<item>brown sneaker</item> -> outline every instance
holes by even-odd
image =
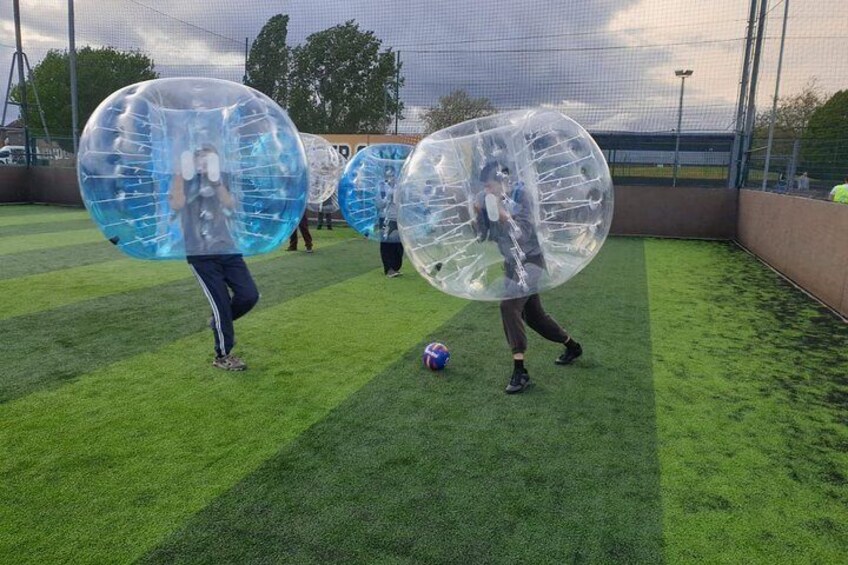
[[[224,356],[219,356],[214,359],[212,365],[217,368],[230,371],[241,371],[246,370],[247,366],[242,359],[231,354]]]

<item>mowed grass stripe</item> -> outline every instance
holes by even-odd
[[[52,233],[43,233],[6,237],[0,238],[0,255],[14,254],[43,249],[65,247],[100,241],[107,242],[99,230],[93,229],[83,229],[66,232]]]
[[[63,562],[86,563],[124,562],[143,554],[190,517],[301,433],[465,305],[457,299],[428,300],[426,283],[416,277],[387,281],[378,270],[265,310],[238,321],[239,350],[252,366],[245,374],[224,373],[209,366],[209,337],[206,332],[176,341],[169,346],[105,367],[66,387],[31,395],[0,407],[0,562],[30,563]],[[382,320],[398,319],[389,332]]]
[[[255,472],[195,517],[190,524],[141,561],[160,563],[662,563],[662,522],[651,369],[647,293],[641,240],[609,240],[596,261],[574,280],[542,297],[548,310],[567,325],[584,345],[584,357],[567,369],[552,363],[562,349],[531,334],[527,365],[536,385],[521,395],[508,396],[502,393],[512,364],[502,332],[497,303],[474,302]],[[445,341],[453,353],[447,373],[434,374],[421,367],[421,348],[429,340]],[[401,312],[378,321],[390,333],[411,316]]]
[[[31,205],[12,205],[10,206],[0,206],[0,226],[9,226],[44,222],[77,220],[88,219],[89,215],[86,210],[78,208],[65,208],[49,206]]]
[[[662,482],[666,555],[669,562],[796,563],[840,563],[848,553],[848,431],[845,408],[848,397],[848,328],[733,245],[699,242],[649,241],[647,249]]]
[[[126,257],[115,246],[103,241],[66,247],[42,249],[26,252],[4,255],[0,255],[0,280],[5,280],[76,267],[109,261],[114,261]]]
[[[89,219],[74,219],[65,221],[37,222],[33,221],[25,224],[20,224],[8,226],[0,225],[0,238],[35,234],[71,231],[86,229],[94,229],[94,226]]]
[[[134,259],[119,259],[17,278],[0,280],[0,320],[51,309],[83,300],[88,300],[118,293],[129,292],[186,278],[194,278],[184,260],[166,261],[146,261]],[[252,264],[280,258],[286,252],[282,248],[274,253],[248,258],[248,262]],[[346,235],[339,235],[324,241],[341,241]]]
[[[63,307],[0,321],[0,335],[4,336],[4,357],[11,360],[0,373],[0,404],[40,389],[65,384],[80,375],[124,358],[160,348],[177,339],[202,331],[208,336],[211,351],[212,336],[208,329],[209,306],[195,279],[189,275],[185,264],[186,277],[174,282],[70,304]],[[323,234],[317,241],[318,247],[315,254],[287,253],[285,258],[270,255],[267,261],[251,261],[251,270],[262,296],[257,309],[263,309],[361,274],[374,268],[378,261],[376,244],[356,239],[333,245]],[[326,329],[333,328],[331,316],[324,320]]]

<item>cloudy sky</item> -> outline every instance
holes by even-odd
[[[401,126],[409,132],[419,126],[414,116],[457,87],[477,96],[485,96],[502,109],[544,104],[558,107],[593,130],[670,131],[675,125],[680,82],[673,76],[676,68],[693,68],[696,74],[686,83],[684,130],[728,131],[733,125],[749,0],[581,0],[533,2],[430,0],[303,0],[280,2],[261,0],[181,0],[76,0],[77,45],[107,45],[122,49],[139,49],[152,57],[162,76],[211,76],[240,81],[243,73],[245,37],[252,41],[268,18],[278,13],[290,14],[289,45],[301,44],[309,34],[351,19],[377,34],[385,46],[400,50],[406,84],[402,91],[408,119]],[[848,3],[843,0],[791,1],[782,93],[795,93],[814,76],[826,92],[848,87],[848,42],[844,38],[844,22],[848,21]],[[67,2],[63,0],[21,0],[24,50],[35,65],[50,48],[67,48]],[[771,0],[758,105],[768,107],[773,92],[784,0]],[[5,100],[6,78],[15,46],[11,1],[0,1],[0,59],[3,63],[0,93]]]

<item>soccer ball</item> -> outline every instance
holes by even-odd
[[[435,342],[430,344],[425,348],[422,360],[425,366],[434,371],[436,371],[444,369],[450,360],[450,353],[447,347],[443,343]]]

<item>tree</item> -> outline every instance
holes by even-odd
[[[79,124],[81,129],[98,105],[116,90],[138,82],[158,78],[152,59],[138,51],[120,51],[110,47],[98,48],[87,46],[77,51],[78,98]],[[27,82],[27,116],[28,124],[35,135],[44,134],[33,90],[33,83],[37,91],[50,134],[70,137],[72,124],[70,103],[71,97],[69,75],[69,55],[65,51],[51,50],[33,69],[31,82]],[[19,85],[12,90],[11,97],[18,103],[21,99],[21,90]]]
[[[304,44],[293,49],[289,97],[289,114],[299,129],[313,133],[362,133],[385,132],[396,113],[400,113],[403,107],[396,94],[396,79],[398,90],[403,83],[403,78],[399,76],[400,68],[391,49],[380,51],[381,42],[371,31],[361,31],[354,20],[310,35]]]
[[[804,134],[803,148],[802,153],[804,164],[812,176],[825,180],[837,181],[843,179],[848,172],[848,90],[841,90],[832,96],[812,114]]]
[[[775,122],[773,148],[773,154],[782,155],[792,155],[794,142],[802,139],[810,119],[814,112],[825,103],[826,97],[814,77],[797,94],[779,99],[775,116]],[[754,136],[758,145],[767,143],[769,126],[771,118],[771,109],[758,114],[755,123]]]
[[[483,97],[477,98],[472,98],[463,90],[459,89],[453,91],[449,94],[440,98],[438,105],[425,111],[424,116],[427,133],[431,133],[463,121],[482,117],[493,114],[496,110],[488,98]]]
[[[289,15],[278,14],[270,18],[265,24],[251,46],[247,62],[245,84],[256,89],[265,94],[284,107],[288,104],[288,82],[290,50],[286,45]]]

